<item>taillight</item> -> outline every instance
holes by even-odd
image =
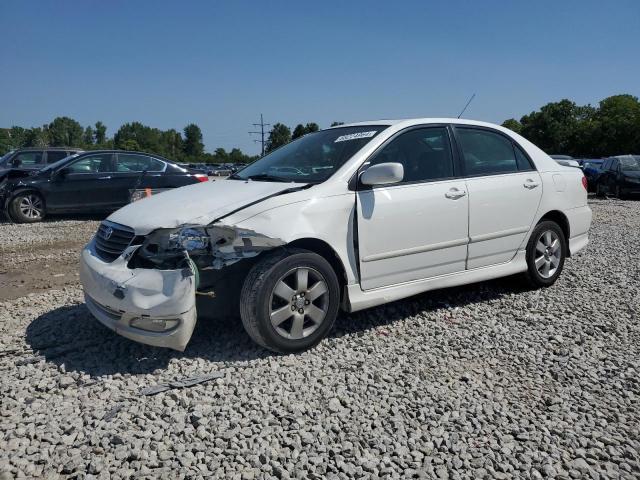
[[[588,190],[588,183],[587,179],[583,174],[582,181],[582,186],[586,189],[584,190]]]
[[[207,182],[209,179],[207,175],[203,174],[195,174],[195,177],[198,181],[203,182]]]

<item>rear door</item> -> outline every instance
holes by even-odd
[[[370,160],[370,165],[388,162],[398,162],[404,166],[404,178],[400,183],[370,187],[360,186],[357,195],[357,224],[361,285],[364,290],[373,289],[455,272],[464,271],[467,251],[468,211],[468,200],[464,179],[460,178],[447,126],[426,126],[402,131],[385,144]]]
[[[509,137],[495,130],[481,127],[454,126],[455,136],[465,172],[467,189],[469,194],[469,241],[467,269],[489,266],[510,261],[515,255],[530,228],[540,203],[542,192],[542,181],[532,162],[521,148]]]
[[[117,208],[125,205],[129,203],[131,198],[131,192],[135,189],[142,189],[147,187],[154,188],[164,187],[162,180],[163,173],[166,168],[166,163],[160,160],[150,156],[136,153],[118,153],[115,162],[115,171],[113,175],[113,198]]]
[[[46,197],[47,206],[53,210],[90,212],[110,210],[113,203],[111,179],[113,167],[113,153],[96,153],[84,155],[76,159],[54,174],[48,186],[49,191]]]

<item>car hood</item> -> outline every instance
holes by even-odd
[[[185,224],[206,225],[221,217],[272,196],[298,190],[304,188],[307,184],[293,183],[229,180],[204,182],[170,190],[127,205],[110,215],[107,220],[133,228],[137,235],[145,235],[159,228],[174,228]]]

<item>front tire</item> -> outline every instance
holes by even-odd
[[[268,254],[251,269],[244,282],[240,298],[240,312],[244,328],[253,340],[264,347],[280,353],[289,353],[307,350],[321,341],[329,332],[338,313],[340,298],[339,282],[335,272],[331,266],[323,257],[310,251],[296,248],[286,248]]]
[[[9,210],[12,220],[18,223],[33,223],[41,221],[44,219],[46,213],[44,200],[38,193],[32,192],[23,192],[15,196],[11,201]]]
[[[526,256],[528,268],[525,275],[530,285],[536,288],[551,286],[557,279],[562,271],[567,251],[567,244],[565,236],[559,225],[552,221],[543,221],[535,227],[528,242],[526,252]]]

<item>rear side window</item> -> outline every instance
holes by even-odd
[[[13,158],[12,163],[14,166],[23,167],[27,167],[31,166],[40,165],[43,163],[43,151],[30,151],[26,152],[19,153]]]
[[[164,170],[164,163],[152,157],[136,154],[119,154],[116,163],[116,172],[141,172],[143,171],[156,172]]]
[[[404,169],[403,183],[429,181],[454,177],[453,163],[448,133],[446,127],[430,127],[428,128],[420,128],[411,130],[396,137],[374,156],[370,163],[371,165],[390,162],[402,163]]]
[[[485,130],[469,128],[458,128],[456,130],[457,137],[463,156],[467,175],[471,176],[509,173],[518,171],[518,163],[512,142],[502,135]]]
[[[47,164],[50,164],[58,161],[68,156],[67,152],[63,151],[48,151],[47,154]]]
[[[111,154],[95,154],[82,157],[65,168],[71,173],[92,173],[111,172]]]

